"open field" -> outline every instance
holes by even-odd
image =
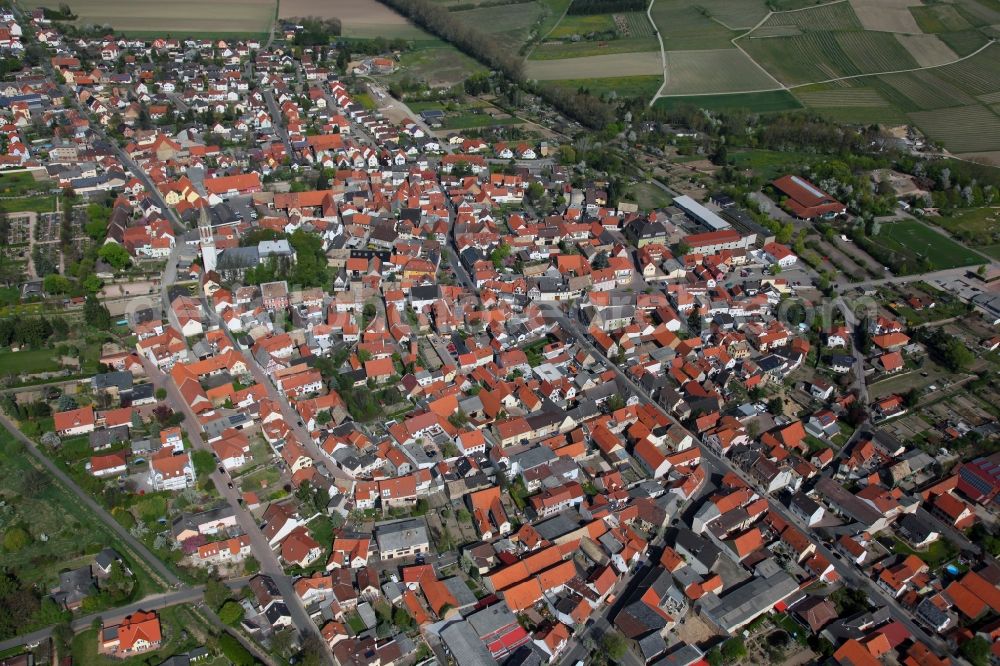
[[[629,54],[613,54],[554,60],[531,60],[526,63],[527,77],[539,80],[553,80],[591,77],[595,78],[646,75],[657,75],[662,73],[662,62],[660,52],[644,52]]]
[[[921,67],[933,67],[947,64],[959,58],[953,50],[936,35],[904,35],[900,34],[895,37],[904,47]]]
[[[850,0],[850,3],[865,29],[873,31],[880,31],[906,33],[914,34],[921,32],[913,15],[909,8],[920,4],[919,0]]]
[[[557,60],[626,53],[641,53],[654,51],[659,55],[659,44],[655,37],[639,37],[637,38],[623,38],[607,40],[546,42],[538,46],[532,51],[528,63],[538,60]],[[588,75],[583,71],[582,76]]]
[[[463,21],[484,31],[512,41],[519,45],[525,41],[531,29],[542,15],[545,9],[539,2],[527,2],[514,5],[505,5],[493,7],[479,8],[453,12],[454,17]]]
[[[740,50],[731,48],[706,51],[685,51],[669,52],[667,57],[668,73],[665,94],[700,94],[724,92],[735,92],[774,89],[779,86],[769,75]]]
[[[774,112],[802,108],[801,104],[787,91],[780,90],[769,92],[722,95],[710,95],[675,97],[662,97],[656,100],[655,105],[662,108],[674,108],[686,106],[693,106],[713,110],[742,109],[759,113]]]
[[[713,49],[730,47],[730,41],[738,33],[728,29],[699,10],[699,7],[684,0],[656,0],[652,9],[652,18],[664,41],[664,46],[668,51],[692,49]]]
[[[321,0],[279,0],[279,18],[314,16],[325,18],[335,17],[341,19],[343,36],[347,37],[370,38],[378,37],[420,40],[433,38],[428,34],[410,22],[406,18],[374,0],[352,0],[348,2],[325,2]]]
[[[114,29],[127,33],[134,31],[147,33],[154,26],[159,34],[177,36],[199,33],[220,34],[231,33],[263,35],[268,32],[276,11],[276,0],[219,0],[209,3],[192,0],[178,0],[168,3],[138,2],[131,0],[75,0],[70,7],[79,18],[76,23],[82,25],[111,25]],[[25,0],[24,7],[31,8],[54,4],[43,0]]]
[[[662,75],[644,75],[642,76],[570,79],[553,81],[552,84],[571,91],[576,91],[582,88],[588,90],[591,94],[599,96],[613,92],[620,97],[629,98],[640,98],[648,100],[657,92],[663,83]]]
[[[410,50],[401,54],[400,59],[401,66],[392,74],[387,77],[390,81],[408,77],[427,83],[431,87],[447,87],[456,84],[477,73],[487,70],[475,60],[459,51],[453,46],[443,44],[438,47]]]
[[[915,112],[908,114],[912,121],[928,134],[933,139],[942,143],[952,151],[958,153],[1000,150],[1000,116],[983,105],[971,105],[961,107]]]
[[[870,73],[877,73],[918,67],[917,63],[895,36],[887,33],[849,31],[851,32],[812,32],[794,36],[760,38],[746,37],[739,41],[752,58],[783,83],[793,85],[818,82],[839,77]]]
[[[671,199],[669,195],[657,186],[651,183],[638,183],[630,188],[624,198],[633,201],[639,206],[640,210],[646,211],[664,207],[671,203]]]
[[[872,241],[897,255],[911,265],[916,265],[924,259],[931,270],[940,270],[983,263],[985,260],[979,255],[918,221],[909,219],[882,224],[879,234],[873,237]]]
[[[613,14],[595,14],[591,15],[566,15],[548,35],[548,39],[558,39],[569,38],[575,35],[584,35],[596,32],[608,32],[616,30]]]
[[[965,210],[949,216],[938,216],[928,219],[931,223],[946,229],[974,247],[979,247],[1000,244],[1000,207],[984,207],[973,209]]]
[[[954,6],[946,4],[934,4],[936,5],[910,7],[910,11],[913,15],[921,31],[925,33],[939,33],[959,31],[973,27]]]
[[[750,29],[766,16],[769,10],[767,3],[762,0],[702,0],[694,4],[704,9],[710,17],[722,23],[727,27],[733,30]]]
[[[845,30],[862,29],[861,23],[848,2],[840,2],[835,4],[830,4],[804,10],[772,14],[753,34],[765,29],[781,27],[790,27],[800,32],[815,30],[819,27],[828,30]]]

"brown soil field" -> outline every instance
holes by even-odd
[[[279,18],[286,18],[316,16],[323,18],[337,18],[341,20],[344,37],[372,38],[380,36],[387,38],[428,39],[428,35],[401,15],[375,0],[342,0],[335,2],[328,0],[281,0],[279,4]]]
[[[215,0],[210,3],[193,0],[174,0],[168,3],[138,2],[131,0],[72,0],[71,8],[78,16],[78,24],[110,25],[118,31],[148,33],[158,32],[180,36],[187,34],[203,35],[225,33],[267,33],[274,17],[276,7],[275,0]],[[24,0],[25,8],[32,8],[54,4],[47,0]]]
[[[920,6],[919,0],[850,0],[851,5],[866,30],[918,34],[922,32],[909,9],[910,6]]]
[[[925,34],[913,35],[896,34],[896,37],[920,66],[927,67],[940,66],[954,61],[959,57],[936,35]]]

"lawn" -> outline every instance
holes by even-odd
[[[669,109],[687,106],[693,106],[715,111],[742,109],[758,113],[776,112],[802,108],[801,104],[789,93],[785,91],[773,91],[771,92],[735,94],[727,95],[706,95],[675,97],[662,97],[655,102],[656,106]]]
[[[929,270],[940,270],[984,263],[983,257],[918,221],[909,219],[882,224],[879,234],[870,239],[876,244],[894,254],[899,261],[914,269]]]
[[[652,183],[639,183],[630,188],[625,198],[634,200],[642,211],[646,211],[667,206],[671,204],[671,197],[661,189]]]
[[[516,124],[521,123],[519,119],[511,117],[499,118],[495,118],[487,114],[461,113],[463,114],[454,115],[445,117],[442,123],[443,129],[470,129],[495,126]]]
[[[411,50],[400,55],[400,68],[390,76],[388,80],[398,80],[409,77],[425,82],[429,87],[446,87],[456,84],[477,73],[485,71],[484,67],[473,59],[457,50],[455,47],[442,43],[433,47]]]
[[[17,172],[15,173],[6,173],[0,174],[0,197],[23,196],[38,191],[44,191],[53,185],[52,181],[37,181],[30,172]]]
[[[37,349],[14,352],[10,351],[0,352],[0,367],[5,372],[12,372],[20,374],[31,374],[58,371],[60,366],[57,360],[55,351],[50,349]]]
[[[946,539],[942,538],[932,543],[927,549],[922,551],[914,549],[896,537],[893,546],[893,552],[905,555],[914,554],[926,563],[932,570],[941,567],[956,556],[958,552],[954,545]]]
[[[31,196],[9,199],[0,199],[0,208],[4,213],[25,212],[37,212],[39,213],[55,211],[55,195],[35,195]]]
[[[742,169],[750,169],[757,175],[769,181],[792,170],[796,170],[817,161],[822,161],[822,157],[809,153],[789,151],[775,151],[759,149],[754,149],[734,153],[730,153],[729,157],[735,167]]]

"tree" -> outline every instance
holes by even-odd
[[[747,655],[747,651],[743,639],[739,637],[734,637],[725,642],[721,648],[721,653],[723,658],[726,663],[732,663],[738,661]]]
[[[43,285],[44,291],[48,294],[66,294],[72,289],[72,282],[67,278],[53,272],[52,274],[46,275],[43,281]]]
[[[215,459],[211,452],[204,450],[195,450],[192,454],[192,459],[195,469],[196,475],[200,477],[206,477],[212,473],[215,467]]]
[[[164,387],[160,387],[155,390],[154,394],[157,401],[161,401],[165,400],[167,396],[167,391]]]
[[[767,404],[768,411],[777,416],[782,415],[783,413],[783,407],[784,407],[782,399],[779,397],[774,397],[769,400]]]
[[[303,642],[299,663],[303,666],[320,666],[326,662],[326,649],[319,636],[314,632],[308,634]]]
[[[243,607],[237,602],[233,600],[229,600],[224,603],[218,613],[220,619],[226,624],[230,626],[235,626],[243,619],[244,613]]]
[[[107,307],[102,304],[93,294],[87,296],[84,307],[84,319],[87,325],[91,326],[100,330],[109,330],[112,322],[110,313]]]
[[[206,603],[214,610],[220,609],[231,597],[231,591],[226,585],[216,578],[209,578],[206,582],[204,596]]]
[[[256,661],[249,651],[235,638],[227,633],[223,633],[219,640],[219,647],[225,657],[235,666],[254,666]]]
[[[3,541],[3,547],[6,552],[12,553],[20,551],[32,541],[30,533],[22,527],[18,526],[13,526],[4,532]]]
[[[116,243],[107,243],[101,247],[98,253],[98,257],[104,260],[117,270],[121,270],[127,267],[131,262],[131,257],[127,250]]]
[[[689,332],[693,335],[697,335],[701,333],[702,325],[702,319],[697,309],[693,309],[687,320],[687,327]]]
[[[620,662],[627,649],[627,644],[625,638],[618,631],[610,630],[604,634],[601,640],[601,651],[614,662]]]
[[[977,636],[962,643],[959,651],[962,656],[968,660],[974,666],[987,666],[990,662],[991,646],[984,638]]]

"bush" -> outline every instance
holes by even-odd
[[[219,647],[223,654],[230,662],[236,666],[253,666],[256,662],[254,658],[246,648],[234,637],[227,633],[221,636],[219,640]]]
[[[234,626],[238,624],[244,615],[244,609],[238,602],[230,600],[226,602],[218,612],[220,618],[226,625]]]

